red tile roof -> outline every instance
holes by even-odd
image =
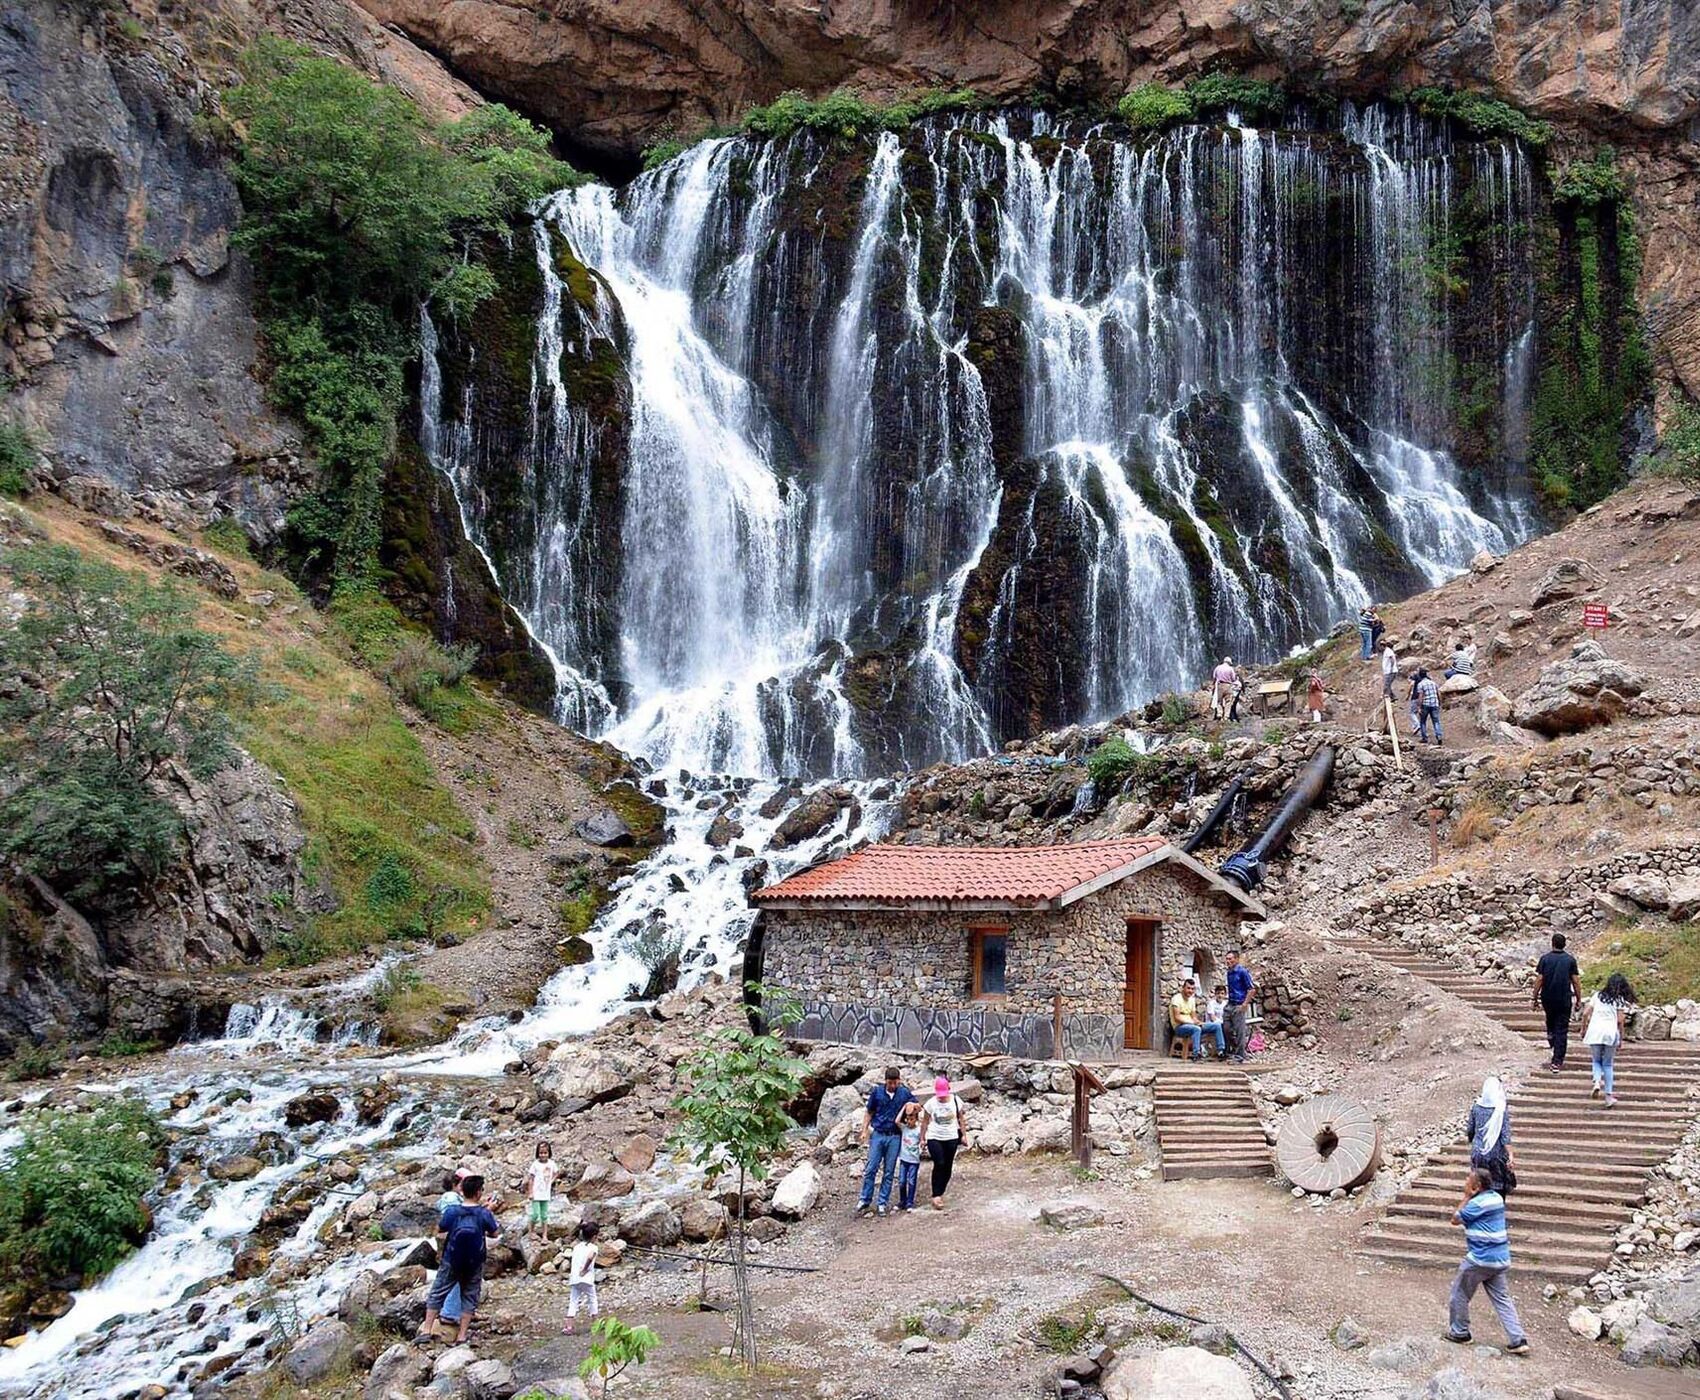
[[[935,902],[1040,905],[1055,901],[1084,884],[1162,850],[1168,844],[1160,838],[1146,837],[1039,846],[987,847],[895,845],[871,845],[847,857],[806,870],[750,896],[757,903],[802,902],[824,906],[843,904],[904,905]]]

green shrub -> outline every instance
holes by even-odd
[[[1422,87],[1405,94],[1405,100],[1428,116],[1452,120],[1473,135],[1514,139],[1534,148],[1544,147],[1551,138],[1551,128],[1547,123],[1531,117],[1499,99],[1472,92],[1453,92],[1433,87]]]
[[[1161,710],[1161,721],[1169,726],[1180,726],[1188,723],[1194,718],[1193,707],[1186,698],[1176,693],[1163,696]]]
[[[381,673],[389,687],[409,703],[422,708],[436,691],[459,683],[471,670],[480,651],[475,644],[462,644],[444,647],[422,635],[410,634],[403,639]]]
[[[64,1066],[65,1050],[60,1042],[48,1041],[39,1045],[21,1043],[15,1046],[4,1067],[6,1079],[17,1081],[45,1078],[56,1073]]]
[[[1559,203],[1571,203],[1585,207],[1619,203],[1627,197],[1626,185],[1616,163],[1615,152],[1609,147],[1603,147],[1590,158],[1568,162],[1553,179],[1553,199]]]
[[[977,94],[967,89],[930,89],[888,104],[875,103],[842,89],[817,100],[795,90],[783,94],[772,103],[752,109],[743,118],[739,128],[747,134],[768,137],[786,137],[801,129],[832,136],[850,138],[886,130],[898,130],[923,117],[941,112],[970,110],[981,104]]]
[[[338,581],[368,580],[374,570],[380,533],[381,485],[405,391],[404,367],[416,350],[418,304],[430,298],[448,315],[464,316],[496,288],[488,270],[469,264],[464,251],[507,227],[534,200],[581,177],[550,155],[548,134],[499,104],[481,107],[455,122],[437,126],[403,94],[294,44],[267,38],[245,57],[245,81],[227,95],[226,109],[241,131],[242,146],[234,171],[246,211],[236,239],[255,259],[273,399],[304,425],[324,483],[294,508],[289,521],[303,565],[329,568]]]
[[[696,143],[679,137],[666,137],[652,143],[644,148],[641,158],[642,168],[647,171],[659,168],[683,153]]]
[[[182,832],[178,813],[152,786],[159,770],[176,761],[203,778],[234,761],[231,712],[256,694],[251,668],[236,663],[213,636],[192,625],[193,603],[174,585],[157,586],[62,546],[32,546],[12,552],[3,562],[31,599],[20,618],[0,626],[0,667],[37,679],[0,702],[0,765],[10,789],[0,808],[0,850],[72,898],[93,898],[155,877],[176,850]]]
[[[1259,123],[1280,117],[1287,107],[1287,94],[1281,83],[1221,73],[1211,73],[1190,81],[1185,86],[1186,98],[1197,115],[1231,110]]]
[[[1120,786],[1131,774],[1148,768],[1156,762],[1155,756],[1138,753],[1122,736],[1117,735],[1100,744],[1087,758],[1086,763],[1089,775],[1100,796],[1106,795],[1113,789]]]
[[[131,1058],[150,1053],[160,1048],[159,1043],[155,1041],[139,1041],[121,1032],[112,1032],[103,1038],[94,1049],[97,1057],[109,1059]]]
[[[22,1122],[22,1138],[0,1168],[0,1269],[16,1278],[74,1274],[92,1278],[109,1270],[145,1238],[150,1219],[142,1199],[156,1181],[156,1162],[165,1135],[156,1117],[140,1102],[120,1098],[84,1112],[54,1110],[31,1113]]]
[[[1157,131],[1192,119],[1195,114],[1193,104],[1185,91],[1178,91],[1158,82],[1149,82],[1130,90],[1117,104],[1117,113],[1136,130]]]
[[[29,474],[39,462],[39,452],[32,436],[23,427],[0,421],[0,494],[14,499],[26,496],[30,489]]]
[[[251,543],[245,530],[235,518],[230,516],[222,516],[209,524],[202,532],[203,541],[212,548],[227,555],[246,560],[252,559]]]
[[[1651,468],[1655,474],[1692,483],[1700,483],[1700,410],[1688,402],[1674,406]]]
[[[375,910],[387,910],[411,901],[417,893],[417,883],[413,872],[399,856],[392,852],[381,854],[368,879],[365,890],[366,902]]]

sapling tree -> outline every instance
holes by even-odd
[[[746,1254],[746,1193],[749,1182],[767,1178],[771,1158],[796,1124],[785,1108],[801,1091],[806,1064],[790,1054],[781,1038],[740,1025],[722,1029],[679,1065],[687,1087],[672,1103],[682,1120],[674,1140],[703,1171],[711,1185],[735,1174],[738,1188],[730,1254],[738,1303],[734,1344],[749,1371],[757,1362],[752,1300]],[[786,1025],[796,1021],[794,1006],[777,1004],[771,994],[765,994],[771,1024]],[[764,990],[751,984],[760,1001]]]
[[[584,1380],[599,1380],[599,1395],[606,1400],[611,1382],[630,1366],[644,1364],[660,1339],[652,1329],[644,1326],[628,1326],[612,1316],[595,1320],[591,1329],[592,1343],[586,1358],[579,1367],[578,1374]]]

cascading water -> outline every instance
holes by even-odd
[[[983,751],[1036,725],[1105,716],[1198,679],[1209,655],[1274,656],[1368,600],[1436,582],[1526,527],[1519,503],[1534,275],[1515,231],[1534,205],[1523,153],[1504,142],[1462,142],[1406,110],[1347,108],[1331,130],[1260,131],[1233,122],[1133,140],[1122,128],[1028,113],[933,119],[859,143],[816,137],[708,140],[621,190],[586,184],[549,200],[536,227],[539,300],[522,512],[491,513],[516,464],[480,449],[477,396],[442,402],[439,345],[428,337],[423,440],[455,485],[475,540],[499,537],[503,587],[559,661],[567,716],[662,766],[769,777],[880,772]],[[598,528],[619,541],[618,583],[588,598],[580,542]],[[1461,466],[1458,400],[1466,370],[1493,429]],[[619,392],[587,399],[587,365],[615,378]],[[616,435],[625,445],[614,482],[605,448]],[[610,613],[603,632],[587,624],[592,601]]]

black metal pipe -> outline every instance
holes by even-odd
[[[1183,853],[1191,855],[1212,835],[1229,813],[1245,781],[1245,774],[1239,774],[1227,785],[1218,801],[1204,820],[1182,846]]]
[[[1289,788],[1271,820],[1260,835],[1223,864],[1220,873],[1249,893],[1261,882],[1266,861],[1282,849],[1293,831],[1309,810],[1321,797],[1331,779],[1336,753],[1334,747],[1325,745],[1318,749]]]

